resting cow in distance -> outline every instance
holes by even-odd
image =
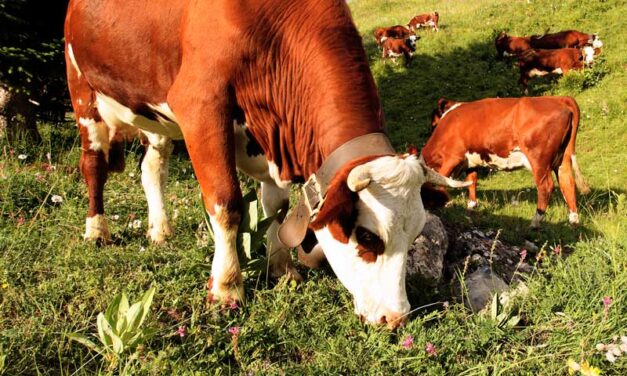
[[[243,280],[236,250],[236,240],[242,212],[242,196],[236,172],[237,168],[260,181],[264,213],[271,217],[280,209],[287,209],[290,184],[306,182],[306,194],[280,227],[278,218],[267,231],[270,274],[300,280],[288,249],[300,243],[308,228],[312,230],[338,278],[354,297],[355,312],[371,323],[385,323],[396,328],[410,311],[405,288],[405,264],[409,246],[424,226],[425,216],[420,194],[423,182],[466,187],[433,171],[415,157],[395,154],[385,133],[383,112],[361,39],[344,0],[187,1],[153,0],[70,0],[65,26],[66,59],[69,88],[82,139],[81,169],[87,183],[90,200],[88,231],[95,236],[104,236],[103,189],[109,169],[111,144],[120,136],[142,133],[157,150],[156,165],[165,159],[159,148],[163,139],[184,139],[213,229],[215,248],[208,285],[210,297],[221,302],[240,301],[244,298]],[[147,185],[158,192],[164,175],[154,174],[158,181]]]
[[[376,29],[373,33],[375,40],[376,44],[380,47],[386,39],[394,38],[395,39],[401,39],[403,40],[408,38],[411,36],[415,36],[415,32],[407,27],[400,25],[395,25],[395,26],[380,28]]]
[[[528,82],[531,77],[552,74],[566,74],[571,70],[576,70],[592,64],[595,54],[599,51],[587,46],[582,49],[571,48],[567,48],[552,50],[539,50],[531,49],[525,51],[518,56],[518,65],[520,69],[520,74],[519,83],[525,94],[528,92]]]
[[[528,37],[520,37],[508,36],[505,32],[501,32],[495,39],[495,44],[497,51],[497,56],[502,57],[515,56],[529,49],[550,49],[573,48],[582,48],[589,46],[595,49],[600,49],[603,45],[597,34],[588,34],[573,30],[568,30],[556,33],[540,35],[535,35]]]
[[[569,211],[568,219],[571,224],[579,224],[579,216],[577,211],[575,185],[584,194],[590,192],[578,166],[575,151],[575,144],[580,116],[579,106],[572,97],[525,97],[521,98],[489,98],[471,102],[456,102],[441,98],[433,115],[434,131],[421,152],[425,162],[444,176],[454,176],[462,172],[467,172],[466,181],[470,181],[468,208],[474,208],[477,204],[476,194],[477,168],[484,168],[508,171],[524,168],[532,171],[538,194],[537,210],[530,227],[538,228],[547,208],[554,185],[550,171],[554,171]]]

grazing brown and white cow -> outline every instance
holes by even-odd
[[[474,208],[477,204],[476,193],[477,169],[485,167],[497,170],[509,171],[525,167],[532,171],[538,192],[537,210],[530,227],[538,228],[546,210],[554,184],[551,175],[552,170],[555,174],[569,210],[568,220],[572,225],[580,222],[577,211],[575,185],[583,193],[588,193],[589,189],[583,178],[577,163],[575,152],[575,144],[580,115],[579,107],[572,97],[524,97],[520,98],[489,98],[471,102],[456,102],[441,98],[431,120],[435,127],[433,133],[422,150],[421,155],[425,162],[444,176],[457,175],[463,171],[467,172],[466,181],[470,181],[468,208]]]
[[[415,32],[407,27],[400,25],[395,25],[395,26],[380,28],[376,29],[373,33],[377,46],[381,46],[386,39],[392,38],[404,40],[411,36],[415,36]]]
[[[439,16],[438,12],[433,12],[431,13],[421,14],[414,17],[409,21],[408,26],[411,30],[416,30],[422,27],[432,27],[432,30],[439,31],[439,26],[438,28],[439,20]]]
[[[502,32],[495,38],[495,44],[497,51],[499,57],[504,57],[517,55],[529,49],[550,49],[573,48],[583,48],[587,46],[591,46],[595,49],[601,48],[603,45],[597,34],[588,34],[573,30],[569,30],[556,33],[540,35],[535,35],[528,37],[520,37],[508,36],[506,33]]]
[[[384,41],[382,45],[382,49],[383,51],[382,56],[384,59],[389,58],[395,62],[397,57],[403,56],[404,58],[405,66],[409,66],[414,52],[416,51],[416,42],[420,37],[413,35],[403,40],[399,39],[391,38]]]
[[[215,248],[209,285],[210,298],[225,302],[242,300],[245,292],[235,245],[242,211],[242,198],[236,168],[261,181],[262,204],[267,217],[287,208],[290,184],[307,181],[306,194],[279,230],[278,220],[268,230],[270,274],[301,279],[292,262],[288,247],[299,243],[309,226],[313,231],[335,272],[354,297],[355,311],[369,322],[397,326],[410,309],[405,288],[405,265],[408,247],[422,229],[425,219],[420,193],[423,182],[464,186],[437,174],[414,157],[395,154],[385,133],[383,113],[361,40],[344,0],[175,1],[163,0],[70,0],[65,29],[68,82],[81,134],[83,152],[80,165],[90,194],[89,230],[104,234],[94,223],[104,223],[102,203],[103,187],[107,177],[109,150],[118,135],[143,133],[159,154],[151,160],[160,163],[165,157],[158,151],[163,139],[184,139],[203,195],[203,200],[213,228]],[[154,174],[158,180],[146,185],[159,189],[163,175]]]
[[[518,65],[520,69],[520,74],[519,83],[526,94],[530,77],[539,76],[543,76],[549,74],[565,74],[574,69],[581,69],[585,66],[592,64],[594,57],[599,51],[590,46],[587,46],[582,49],[572,48],[567,48],[552,50],[543,50],[529,49],[518,55]]]

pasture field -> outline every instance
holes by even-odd
[[[304,271],[305,283],[268,282],[264,276],[246,279],[247,303],[236,309],[224,309],[207,303],[205,285],[213,247],[204,226],[198,186],[187,158],[179,155],[172,159],[167,195],[176,235],[165,247],[151,246],[146,239],[147,214],[138,165],[140,154],[138,144],[128,145],[126,172],[110,176],[106,189],[105,205],[115,243],[104,248],[82,241],[88,194],[78,167],[80,145],[74,124],[40,125],[45,141],[41,146],[0,141],[0,374],[14,375],[171,374],[225,374],[522,375],[567,375],[569,359],[595,367],[607,375],[627,375],[627,354],[612,363],[595,346],[627,333],[627,113],[627,33],[624,22],[627,3],[623,0],[471,0],[467,1],[381,0],[355,0],[349,4],[361,33],[380,92],[392,141],[400,152],[410,143],[422,146],[429,134],[429,116],[439,96],[468,101],[490,96],[521,96],[514,64],[497,60],[492,38],[502,29],[513,35],[535,34],[572,28],[587,32],[598,32],[605,46],[596,66],[558,79],[536,79],[530,85],[530,95],[571,95],[577,99],[583,113],[577,143],[578,160],[593,192],[577,199],[583,224],[575,230],[566,224],[567,209],[556,187],[542,232],[527,230],[537,197],[530,172],[490,174],[480,177],[478,191],[480,205],[473,214],[465,211],[465,192],[453,192],[453,204],[437,213],[449,224],[461,228],[502,229],[502,238],[515,245],[530,240],[545,248],[533,272],[524,277],[530,293],[520,298],[511,314],[522,317],[516,326],[503,325],[484,314],[473,313],[452,300],[448,291],[415,287],[410,297],[414,311],[406,325],[395,332],[362,325],[353,312],[351,297],[329,269]],[[96,341],[96,317],[123,290],[135,301],[152,285],[157,288],[146,326],[154,329],[153,335],[134,352],[126,352],[116,361],[69,339],[70,333],[81,333]],[[408,70],[400,63],[382,62],[371,35],[374,27],[405,23],[415,14],[435,10],[440,13],[441,32],[422,31],[416,56]],[[563,251],[555,255],[554,248],[559,245]],[[425,351],[429,342],[435,351]]]

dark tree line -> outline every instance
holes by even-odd
[[[5,129],[10,138],[18,131],[25,132],[31,139],[38,140],[39,136],[36,126],[37,120],[52,121],[62,121],[68,102],[68,98],[65,77],[65,67],[63,49],[63,24],[68,0],[0,0],[0,134]]]

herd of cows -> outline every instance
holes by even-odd
[[[573,98],[557,97],[489,99],[465,103],[441,100],[433,114],[433,134],[421,152],[395,153],[386,133],[380,99],[362,42],[344,0],[275,0],[240,2],[221,0],[206,2],[177,2],[70,0],[65,23],[65,51],[69,89],[82,143],[80,167],[88,188],[89,204],[84,239],[107,242],[111,239],[104,208],[104,187],[110,173],[124,170],[123,141],[136,137],[147,147],[141,167],[149,214],[148,238],[160,244],[173,234],[163,198],[173,139],[184,139],[213,229],[215,250],[208,288],[209,298],[223,302],[244,300],[243,282],[236,250],[238,227],[242,214],[242,198],[237,169],[260,181],[264,215],[277,217],[267,232],[269,269],[272,276],[302,279],[292,262],[290,248],[300,244],[305,253],[320,250],[354,299],[355,311],[364,321],[396,327],[404,321],[410,309],[405,287],[405,267],[408,249],[425,224],[424,205],[442,193],[440,186],[470,187],[470,207],[476,205],[476,169],[483,166],[507,170],[525,166],[532,170],[538,191],[538,209],[531,225],[539,226],[553,188],[552,171],[556,174],[569,209],[569,222],[578,223],[574,184],[586,189],[575,159],[575,143],[580,111]],[[438,12],[412,18],[407,28],[374,33],[387,56],[412,56],[416,29],[424,26],[438,30]],[[521,40],[500,35],[496,45],[525,59],[525,70],[556,70],[544,62],[546,50],[520,50],[522,45],[548,41],[549,36]],[[304,184],[300,201],[286,216],[291,184]],[[450,176],[463,169],[469,171],[465,182],[453,180]],[[597,37],[585,39],[594,45]]]

